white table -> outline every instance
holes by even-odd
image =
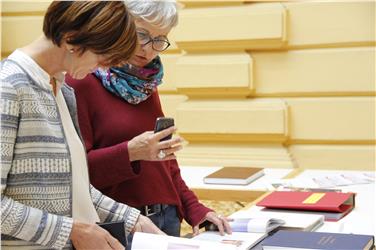
[[[336,187],[345,192],[353,192],[357,193],[355,200],[355,208],[346,216],[337,222],[326,222],[316,231],[325,232],[352,233],[361,234],[371,234],[376,236],[376,195],[375,182],[368,184],[363,184],[343,186]],[[274,190],[270,183],[284,181],[283,178],[292,172],[295,169],[286,169],[268,168],[264,169],[265,175],[246,186],[240,185],[225,185],[205,184],[202,179],[207,175],[219,169],[221,167],[207,167],[183,166],[181,169],[181,174],[186,183],[190,188],[197,189],[212,189],[253,191],[251,190],[268,191]],[[312,178],[334,175],[342,173],[376,173],[371,171],[325,170],[305,170],[294,178],[286,180],[294,186],[309,187],[318,187]]]

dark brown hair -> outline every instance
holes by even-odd
[[[89,50],[96,54],[106,56],[108,66],[116,65],[124,62],[132,56],[137,47],[137,38],[135,25],[132,16],[129,14],[123,1],[53,1],[50,5],[44,17],[43,29],[44,35],[59,47],[65,38],[66,43],[79,47],[82,54],[85,50]]]

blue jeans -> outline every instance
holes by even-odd
[[[180,221],[178,215],[176,206],[169,205],[158,213],[150,216],[149,217],[155,225],[168,235],[172,236],[176,236],[179,237],[180,235]],[[128,244],[126,249],[129,250],[131,249],[133,234],[130,234],[127,239],[128,240]]]

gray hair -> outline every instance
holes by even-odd
[[[159,27],[163,29],[168,28],[172,28],[177,25],[178,20],[177,5],[175,0],[124,0],[125,3],[129,11],[135,18],[139,18],[155,26]]]

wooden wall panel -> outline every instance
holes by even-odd
[[[39,1],[41,0],[37,1],[2,1],[1,4],[1,8],[2,15],[23,15],[25,14],[30,15],[30,13],[43,13],[45,12],[52,1],[53,0],[47,0]],[[39,14],[42,15],[44,14]]]
[[[321,144],[319,145],[293,145],[288,148],[292,156],[295,160],[300,168],[321,169],[335,169],[340,170],[344,169],[353,170],[376,170],[375,156],[376,154],[376,149],[375,145],[329,145]]]
[[[174,37],[175,41],[180,48],[186,50],[224,50],[231,49],[242,50],[246,48],[279,48],[285,43],[286,37],[286,11],[280,3],[272,3],[264,4],[250,4],[232,7],[220,7],[212,8],[208,7],[200,8],[183,9],[180,14],[180,22],[174,33]]]
[[[256,95],[267,96],[312,96],[335,95],[373,95],[376,93],[375,86],[375,47],[358,47],[354,48],[313,49],[305,50],[295,50],[272,52],[251,52],[254,63],[254,73],[255,89]]]
[[[186,101],[188,99],[185,95],[169,94],[160,94],[160,100],[162,105],[162,109],[164,113],[165,116],[175,118],[175,123],[178,127],[179,128],[177,121],[177,112],[176,108],[182,103]]]
[[[175,67],[175,71],[171,72],[176,82],[176,86],[179,92],[191,96],[202,96],[206,97],[211,96],[223,96],[228,98],[230,96],[240,96],[244,97],[249,95],[253,90],[252,58],[247,53],[244,52],[240,53],[234,53],[198,54],[187,54],[179,58]]]
[[[2,56],[6,56],[8,55],[17,48],[22,47],[26,45],[34,40],[42,34],[43,20],[43,16],[5,16],[1,18],[2,29],[1,44]]]
[[[274,167],[279,168],[293,168],[294,166],[290,156],[290,154],[286,148],[280,144],[236,144],[218,143],[214,144],[189,142],[191,143],[183,148],[184,149],[176,154],[180,165],[193,166],[197,165],[202,166],[221,166],[225,165],[232,166],[252,166],[272,168]]]
[[[176,93],[177,91],[176,87],[177,81],[176,77],[177,77],[176,71],[176,67],[178,59],[182,56],[180,53],[169,53],[165,54],[161,54],[160,56],[163,64],[164,70],[163,84],[161,84],[158,88],[160,93]]]
[[[373,169],[375,165],[375,115],[376,82],[375,77],[375,1],[268,1],[261,3],[240,0],[218,1],[181,0],[186,6],[180,11],[180,23],[170,34],[171,47],[161,55],[165,70],[164,82],[159,88],[164,113],[175,118],[180,134],[191,143],[178,154],[178,161],[184,165],[229,165],[273,167],[291,167],[295,164],[302,168],[347,169]],[[15,2],[7,1],[2,3],[2,56],[9,55],[16,47],[21,47],[38,37],[42,32],[43,13],[50,1],[45,2]]]
[[[283,101],[265,99],[267,100],[189,100],[181,104],[177,110],[177,116],[179,127],[179,133],[189,140],[196,141],[285,141],[287,134],[287,129],[286,125],[287,117],[286,107]]]
[[[228,1],[222,0],[198,0],[179,0],[179,4],[180,2],[182,4],[184,8],[188,8],[205,7],[231,6],[240,5],[241,5],[246,1],[242,0],[226,0]]]
[[[351,45],[353,46],[369,44],[375,44],[375,1],[300,1],[302,2],[281,3],[287,8],[289,14],[288,39],[288,47],[295,47],[346,46]]]
[[[42,34],[43,18],[45,12],[50,4],[51,0],[44,1],[1,1],[1,24],[2,28],[1,33],[1,54],[2,58],[7,56],[17,48],[21,47],[33,41]]]
[[[307,142],[346,143],[344,144],[359,143],[368,144],[376,142],[375,131],[375,97],[326,97],[321,98],[286,98],[285,101],[289,107],[290,127],[290,133],[291,143]]]

